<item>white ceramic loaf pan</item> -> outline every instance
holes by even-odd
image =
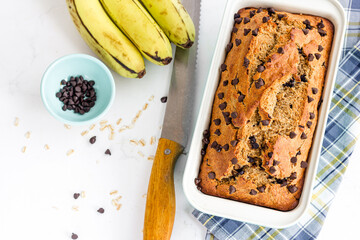
[[[311,199],[313,186],[319,159],[326,123],[332,93],[338,66],[341,50],[343,43],[346,21],[345,13],[340,4],[335,0],[303,0],[299,1],[279,0],[228,0],[224,13],[223,18],[206,85],[189,153],[183,179],[183,186],[185,194],[189,202],[197,209],[206,213],[227,218],[269,227],[282,228],[295,224],[306,211]],[[298,205],[295,209],[286,212],[227,199],[217,197],[204,194],[197,189],[194,180],[198,175],[202,159],[200,152],[202,147],[202,134],[204,130],[208,128],[211,115],[213,101],[220,77],[220,65],[224,62],[225,54],[225,48],[230,39],[234,21],[233,15],[240,9],[245,7],[274,7],[275,10],[314,15],[323,17],[329,19],[335,26],[333,43],[327,73],[323,95],[323,103],[319,112],[318,123],[314,137],[308,160],[309,164],[306,173],[303,190]]]

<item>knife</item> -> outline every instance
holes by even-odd
[[[194,96],[196,84],[195,77],[195,72],[197,45],[200,8],[200,0],[183,0],[182,4],[186,8],[194,23],[196,31],[196,41],[190,49],[185,49],[177,48],[176,50],[171,82],[168,97],[162,132],[158,145],[152,169],[148,188],[145,215],[143,237],[144,240],[169,240],[171,236],[175,215],[175,210],[174,167],[177,159],[183,151],[187,144],[190,133],[191,121],[193,113]]]

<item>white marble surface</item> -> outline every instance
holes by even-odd
[[[148,157],[155,154],[156,144],[150,144],[150,137],[159,138],[165,106],[159,99],[167,93],[169,67],[158,67],[148,64],[148,75],[140,80],[123,79],[115,74],[117,93],[114,105],[109,113],[104,119],[114,126],[116,132],[113,140],[109,140],[109,129],[101,131],[99,122],[87,135],[81,135],[89,126],[67,128],[48,114],[42,104],[39,93],[39,87],[42,74],[47,66],[58,57],[72,53],[85,53],[93,55],[81,38],[71,21],[64,0],[51,1],[45,0],[20,1],[5,1],[0,9],[0,23],[2,30],[0,43],[3,47],[0,60],[0,70],[2,77],[0,88],[0,108],[2,112],[0,120],[0,239],[13,240],[28,239],[51,240],[69,239],[72,232],[77,233],[80,239],[93,240],[102,239],[113,240],[118,239],[133,240],[142,238],[143,220],[146,193],[152,162]],[[351,160],[343,183],[331,209],[319,239],[351,239],[356,223],[353,219],[360,214],[360,208],[358,202],[360,198],[360,177],[356,170],[360,168],[360,145]],[[178,160],[175,171],[177,210],[172,239],[204,239],[205,229],[191,215],[192,208],[186,201],[181,187],[182,174],[187,156],[183,156]],[[216,38],[216,33],[220,22],[223,5],[215,0],[207,0],[202,18],[200,34],[207,36],[200,40],[199,62],[201,66],[197,75],[200,88],[203,86]],[[120,132],[116,131],[129,124],[147,102],[149,107],[143,111],[133,128]],[[145,146],[130,144],[130,139],[147,141]],[[73,193],[83,191],[85,195],[76,200],[72,198]],[[97,135],[97,142],[93,145],[89,145],[88,138]],[[95,211],[102,206],[106,212],[101,215]],[[103,153],[109,147],[113,156],[107,156]],[[74,149],[74,154],[67,156],[69,149]],[[18,126],[14,125],[16,117],[19,119]],[[122,118],[121,124],[116,124],[118,118]],[[21,152],[26,145],[26,152]],[[120,210],[115,209],[121,204]],[[45,143],[50,147],[45,149]],[[116,190],[116,194],[109,194]]]

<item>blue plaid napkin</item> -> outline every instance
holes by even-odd
[[[328,211],[342,178],[348,164],[348,160],[354,149],[355,144],[360,135],[360,40],[360,0],[340,0],[344,8],[348,15],[348,23],[342,56],[332,98],[326,130],[321,153],[321,158],[319,162],[311,204],[306,214],[296,225],[282,229],[273,229],[205,214],[196,210],[193,211],[193,215],[209,230],[206,239],[211,240],[266,239],[299,239],[303,240],[316,238],[320,232]]]

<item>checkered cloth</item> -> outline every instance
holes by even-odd
[[[227,219],[202,213],[196,210],[193,211],[193,215],[209,230],[206,239],[210,240],[215,239],[224,240],[253,239],[314,239],[318,236],[330,206],[347,167],[349,158],[353,151],[356,141],[360,135],[360,40],[360,0],[340,0],[344,8],[348,15],[348,23],[343,51],[330,108],[329,115],[318,168],[311,203],[307,212],[296,225],[282,229],[278,229],[268,228]]]

